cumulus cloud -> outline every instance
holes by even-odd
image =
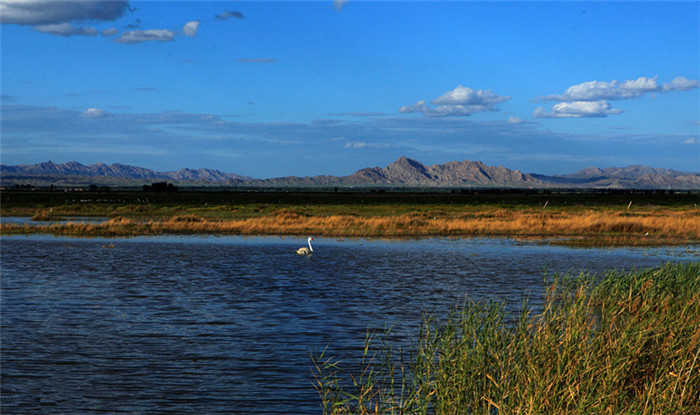
[[[57,23],[59,24],[54,24],[34,26],[34,30],[40,32],[54,35],[63,36],[67,37],[76,35],[81,36],[96,36],[98,32],[95,28],[89,27],[78,27],[74,26],[69,23]]]
[[[546,113],[545,108],[541,107],[534,111],[533,117],[538,118],[580,118],[605,117],[611,114],[620,114],[622,111],[618,109],[614,109],[610,103],[604,100],[598,101],[576,101],[559,103],[554,105],[551,113]]]
[[[493,111],[498,111],[495,107],[498,103],[511,99],[511,96],[499,96],[495,94],[490,90],[474,90],[470,88],[459,85],[454,89],[446,92],[442,95],[430,102],[437,107],[429,107],[424,100],[420,100],[415,104],[411,106],[404,106],[399,109],[399,113],[410,113],[419,112],[431,117],[462,116],[468,116],[478,112]]]
[[[215,16],[216,21],[217,20],[226,20],[230,18],[244,19],[245,18],[243,14],[241,12],[237,11],[223,11]]]
[[[185,35],[190,37],[194,37],[197,35],[198,29],[200,25],[200,21],[196,20],[197,21],[191,21],[185,24],[182,30]]]
[[[91,119],[108,117],[109,115],[107,112],[101,109],[95,108],[88,108],[88,109],[81,113],[81,116],[85,118],[91,118]]]
[[[700,87],[700,81],[696,80],[690,80],[684,77],[677,77],[669,82],[663,84],[662,91],[685,91],[693,89]]]
[[[174,40],[175,34],[173,31],[162,29],[151,29],[149,30],[140,30],[126,31],[119,37],[113,40],[118,43],[129,44],[135,44],[150,41],[155,41],[162,42]]]
[[[413,105],[407,106],[403,106],[397,111],[400,113],[408,113],[425,112],[429,110],[426,104],[425,100],[419,100]]]
[[[446,93],[432,101],[433,104],[438,105],[468,105],[491,106],[510,99],[510,97],[500,97],[496,95],[490,90],[473,90],[469,88],[459,85],[454,90],[446,92]]]
[[[79,0],[3,0],[0,4],[0,21],[3,23],[36,26],[56,24],[90,20],[109,21],[122,17],[130,9],[127,1]]]
[[[554,105],[551,113],[546,113],[545,108],[538,108],[533,115],[541,118],[604,117],[611,114],[618,114],[623,112],[614,108],[606,101],[611,100],[624,100],[637,98],[649,93],[652,98],[656,98],[656,93],[661,93],[673,91],[686,91],[700,87],[700,81],[692,80],[682,77],[678,77],[661,85],[657,81],[657,77],[640,77],[635,80],[628,80],[622,81],[614,80],[609,82],[601,81],[591,81],[571,86],[562,94],[549,95],[540,97],[541,100],[554,101],[560,102]]]
[[[620,82],[615,80],[609,82],[599,81],[592,81],[583,83],[569,87],[563,94],[545,96],[540,99],[552,101],[589,101],[610,100],[629,99],[641,96],[645,93],[650,92],[658,91],[657,77],[651,78],[641,77],[636,80],[628,80]]]

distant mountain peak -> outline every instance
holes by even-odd
[[[425,165],[418,161],[403,156],[387,166],[385,170],[391,179],[401,181],[410,180],[411,178],[415,179],[422,178],[430,178],[430,176]]]
[[[419,167],[417,166],[423,166],[423,163],[414,159],[409,158],[405,156],[402,156],[392,163],[389,165],[398,165],[407,166],[407,165]]]
[[[2,165],[3,182],[9,175],[39,177],[77,176],[121,178],[125,179],[164,180],[179,181],[183,180],[219,183],[235,183],[252,179],[249,177],[225,173],[215,170],[199,169],[201,170],[182,169],[178,172],[158,172],[145,168],[117,163],[109,165],[102,163],[97,163],[90,165],[84,165],[75,161],[58,164],[48,161],[34,165],[8,166]]]
[[[145,168],[116,163],[109,165],[102,163],[84,165],[75,161],[59,164],[49,160],[35,165],[0,166],[3,186],[32,183],[71,185],[127,183],[131,186],[149,184],[154,181],[174,181],[180,185],[194,184],[233,186],[285,187],[352,186],[439,187],[497,187],[530,188],[564,187],[581,188],[700,189],[700,173],[687,173],[638,165],[606,168],[589,167],[571,175],[551,176],[523,173],[517,170],[511,170],[503,166],[489,166],[480,161],[452,161],[442,164],[427,166],[417,160],[402,156],[384,168],[379,167],[365,168],[345,177],[324,176],[304,177],[285,177],[260,180],[216,170],[183,168],[170,172],[158,172]]]
[[[532,176],[507,169],[502,166],[496,167],[486,165],[478,161],[453,161],[443,164],[427,166],[418,161],[404,156],[384,168],[363,169],[345,179],[346,183],[358,185],[386,185],[432,187],[465,186],[498,186],[523,187],[544,186],[545,184]]]

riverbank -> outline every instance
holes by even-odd
[[[586,246],[649,246],[693,244],[700,240],[700,195],[588,195],[490,194],[484,195],[401,193],[228,193],[144,194],[137,192],[81,194],[40,193],[3,193],[2,216],[30,217],[35,221],[51,221],[90,216],[109,218],[104,223],[64,223],[2,224],[0,231],[3,235],[40,233],[76,236],[127,236],[177,234],[252,235],[301,235],[305,236],[401,238],[410,237],[502,237],[546,239],[550,243]]]
[[[549,239],[554,243],[562,243],[572,245],[635,246],[676,245],[697,242],[700,237],[700,216],[697,212],[675,211],[664,209],[632,212],[603,210],[560,211],[488,209],[459,214],[440,212],[415,212],[401,215],[361,216],[354,214],[330,215],[311,215],[289,210],[281,210],[264,216],[225,220],[215,220],[195,215],[179,215],[157,220],[119,217],[110,219],[102,223],[54,223],[43,225],[3,224],[0,230],[3,235],[42,233],[58,235],[110,237],[173,234],[256,235],[307,235],[337,237],[433,237],[439,236],[460,237],[484,236]],[[35,220],[52,220],[57,216],[35,216]]]
[[[582,414],[591,413],[700,413],[700,407],[700,359],[700,263],[667,264],[660,268],[627,273],[610,272],[599,282],[588,276],[554,280],[546,291],[546,301],[542,312],[536,314],[525,304],[518,322],[506,322],[503,304],[468,303],[446,318],[426,316],[409,355],[394,347],[389,334],[368,335],[361,366],[349,368],[322,353],[314,356],[316,386],[325,414],[454,413]]]

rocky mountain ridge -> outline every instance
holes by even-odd
[[[206,169],[190,169],[184,168],[177,171],[167,172],[159,172],[145,168],[117,163],[109,165],[101,163],[85,165],[74,161],[60,164],[49,161],[33,165],[0,166],[0,170],[3,180],[17,176],[36,177],[47,177],[80,176],[121,178],[172,181],[196,181],[226,184],[235,184],[254,179],[236,174],[225,173],[218,170]]]
[[[427,166],[415,160],[403,156],[385,168],[376,167],[363,169],[345,178],[344,183],[355,185],[369,184],[373,185],[422,186],[447,187],[460,186],[472,186],[477,185],[490,186],[534,187],[545,186],[544,182],[535,178],[531,175],[508,169],[502,166],[495,167],[486,165],[479,161],[454,161],[439,165]]]
[[[140,167],[121,164],[100,164],[86,165],[76,162],[57,164],[50,161],[34,165],[0,166],[0,172],[3,186],[30,183],[56,183],[64,186],[70,184],[83,185],[87,183],[114,185],[130,185],[149,184],[154,181],[171,181],[181,185],[257,187],[458,187],[554,188],[559,187],[577,188],[700,189],[700,174],[637,165],[625,167],[601,168],[591,167],[572,174],[555,176],[526,173],[500,166],[490,166],[478,161],[455,161],[428,166],[416,160],[405,157],[401,157],[384,168],[378,167],[364,168],[348,176],[283,177],[268,179],[260,179],[208,169],[184,169],[168,172],[159,172]]]

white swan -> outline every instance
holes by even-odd
[[[300,255],[309,255],[313,253],[313,249],[311,243],[314,239],[313,237],[309,237],[308,240],[308,248],[306,247],[300,247],[300,248],[296,250],[296,253]]]

